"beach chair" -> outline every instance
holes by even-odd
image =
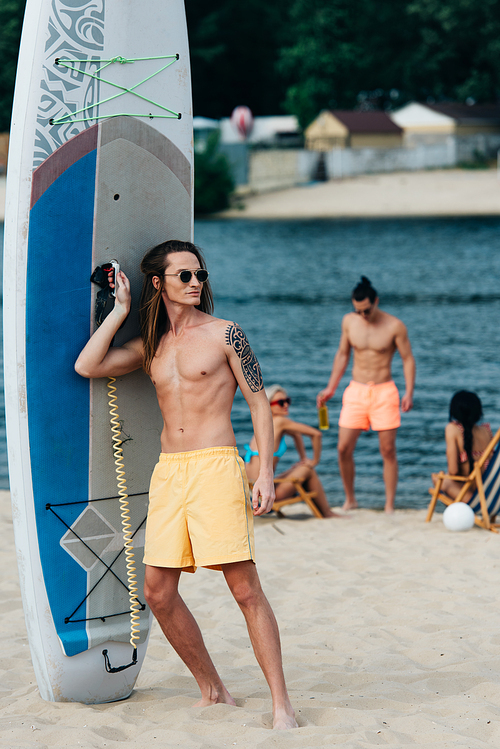
[[[432,495],[425,522],[430,522],[438,500],[449,506],[455,502],[464,501],[463,498],[472,487],[476,487],[471,499],[467,502],[475,512],[475,523],[482,528],[498,533],[497,529],[500,525],[494,522],[495,517],[500,510],[500,428],[491,440],[480,459],[474,463],[473,469],[468,476],[450,475],[440,471],[435,487],[428,490]],[[456,499],[452,499],[441,491],[442,481],[447,478],[464,483]],[[483,466],[488,459],[490,461],[483,473]]]
[[[276,512],[279,517],[287,517],[282,511],[283,507],[301,502],[303,502],[308,506],[315,517],[322,519],[323,515],[315,504],[313,500],[316,496],[316,492],[310,492],[306,491],[302,483],[299,479],[281,478],[274,478],[274,484],[285,483],[292,483],[296,489],[296,493],[294,496],[284,499],[275,501],[272,510]],[[249,483],[250,489],[253,489],[253,483]]]

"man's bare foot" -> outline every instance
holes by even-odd
[[[345,511],[353,510],[358,508],[358,503],[354,500],[353,502],[346,500],[342,508]]]
[[[273,713],[273,730],[286,730],[299,727],[295,718],[295,713],[291,705],[289,703],[286,707],[274,710]]]
[[[341,519],[346,519],[346,517],[348,516],[331,511],[328,514],[324,515],[324,519],[334,518]]]
[[[386,504],[385,509],[385,513],[388,514],[394,514],[394,510],[395,511],[393,506],[387,506]]]
[[[236,704],[234,700],[226,689],[222,684],[222,690],[217,690],[212,687],[206,695],[202,696],[201,700],[195,703],[194,707],[203,707],[221,703],[235,706]]]

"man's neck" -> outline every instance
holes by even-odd
[[[374,311],[373,317],[367,321],[369,325],[370,324],[374,325],[379,323],[382,318],[384,313],[378,308]]]
[[[164,299],[167,314],[169,318],[170,326],[169,331],[176,337],[182,334],[185,328],[195,325],[198,317],[202,314],[196,307],[172,302],[172,301]]]

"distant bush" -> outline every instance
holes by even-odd
[[[226,157],[217,150],[221,133],[217,130],[209,135],[203,148],[198,147],[195,151],[194,162],[194,207],[195,215],[217,212],[229,207],[231,195],[234,189],[234,182],[229,163]]]
[[[488,169],[496,166],[496,160],[488,159],[485,154],[475,149],[471,160],[459,162],[457,165],[459,168],[466,169]]]

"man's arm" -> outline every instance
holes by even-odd
[[[259,475],[254,484],[252,501],[254,514],[259,515],[265,514],[271,510],[275,499],[273,463],[274,439],[272,416],[269,403],[264,390],[262,376],[259,364],[242,329],[236,323],[230,323],[225,330],[225,349],[229,365],[250,409],[251,417],[259,455],[260,465]]]
[[[75,364],[75,369],[77,373],[86,378],[96,378],[122,375],[142,367],[142,341],[137,338],[130,341],[121,347],[111,347],[112,340],[129,313],[130,307],[130,285],[126,275],[121,272],[117,275],[118,283],[114,308],[94,333],[80,354]]]
[[[349,362],[351,350],[351,346],[348,333],[347,315],[343,317],[342,325],[341,336],[338,348],[334,358],[331,374],[327,387],[317,395],[317,407],[320,407],[335,394],[338,385],[344,374]]]
[[[401,402],[401,408],[404,413],[410,411],[413,405],[413,398],[416,370],[416,366],[414,357],[412,353],[411,346],[406,327],[401,321],[398,321],[398,329],[395,338],[395,344],[403,363],[403,370],[406,390]]]

